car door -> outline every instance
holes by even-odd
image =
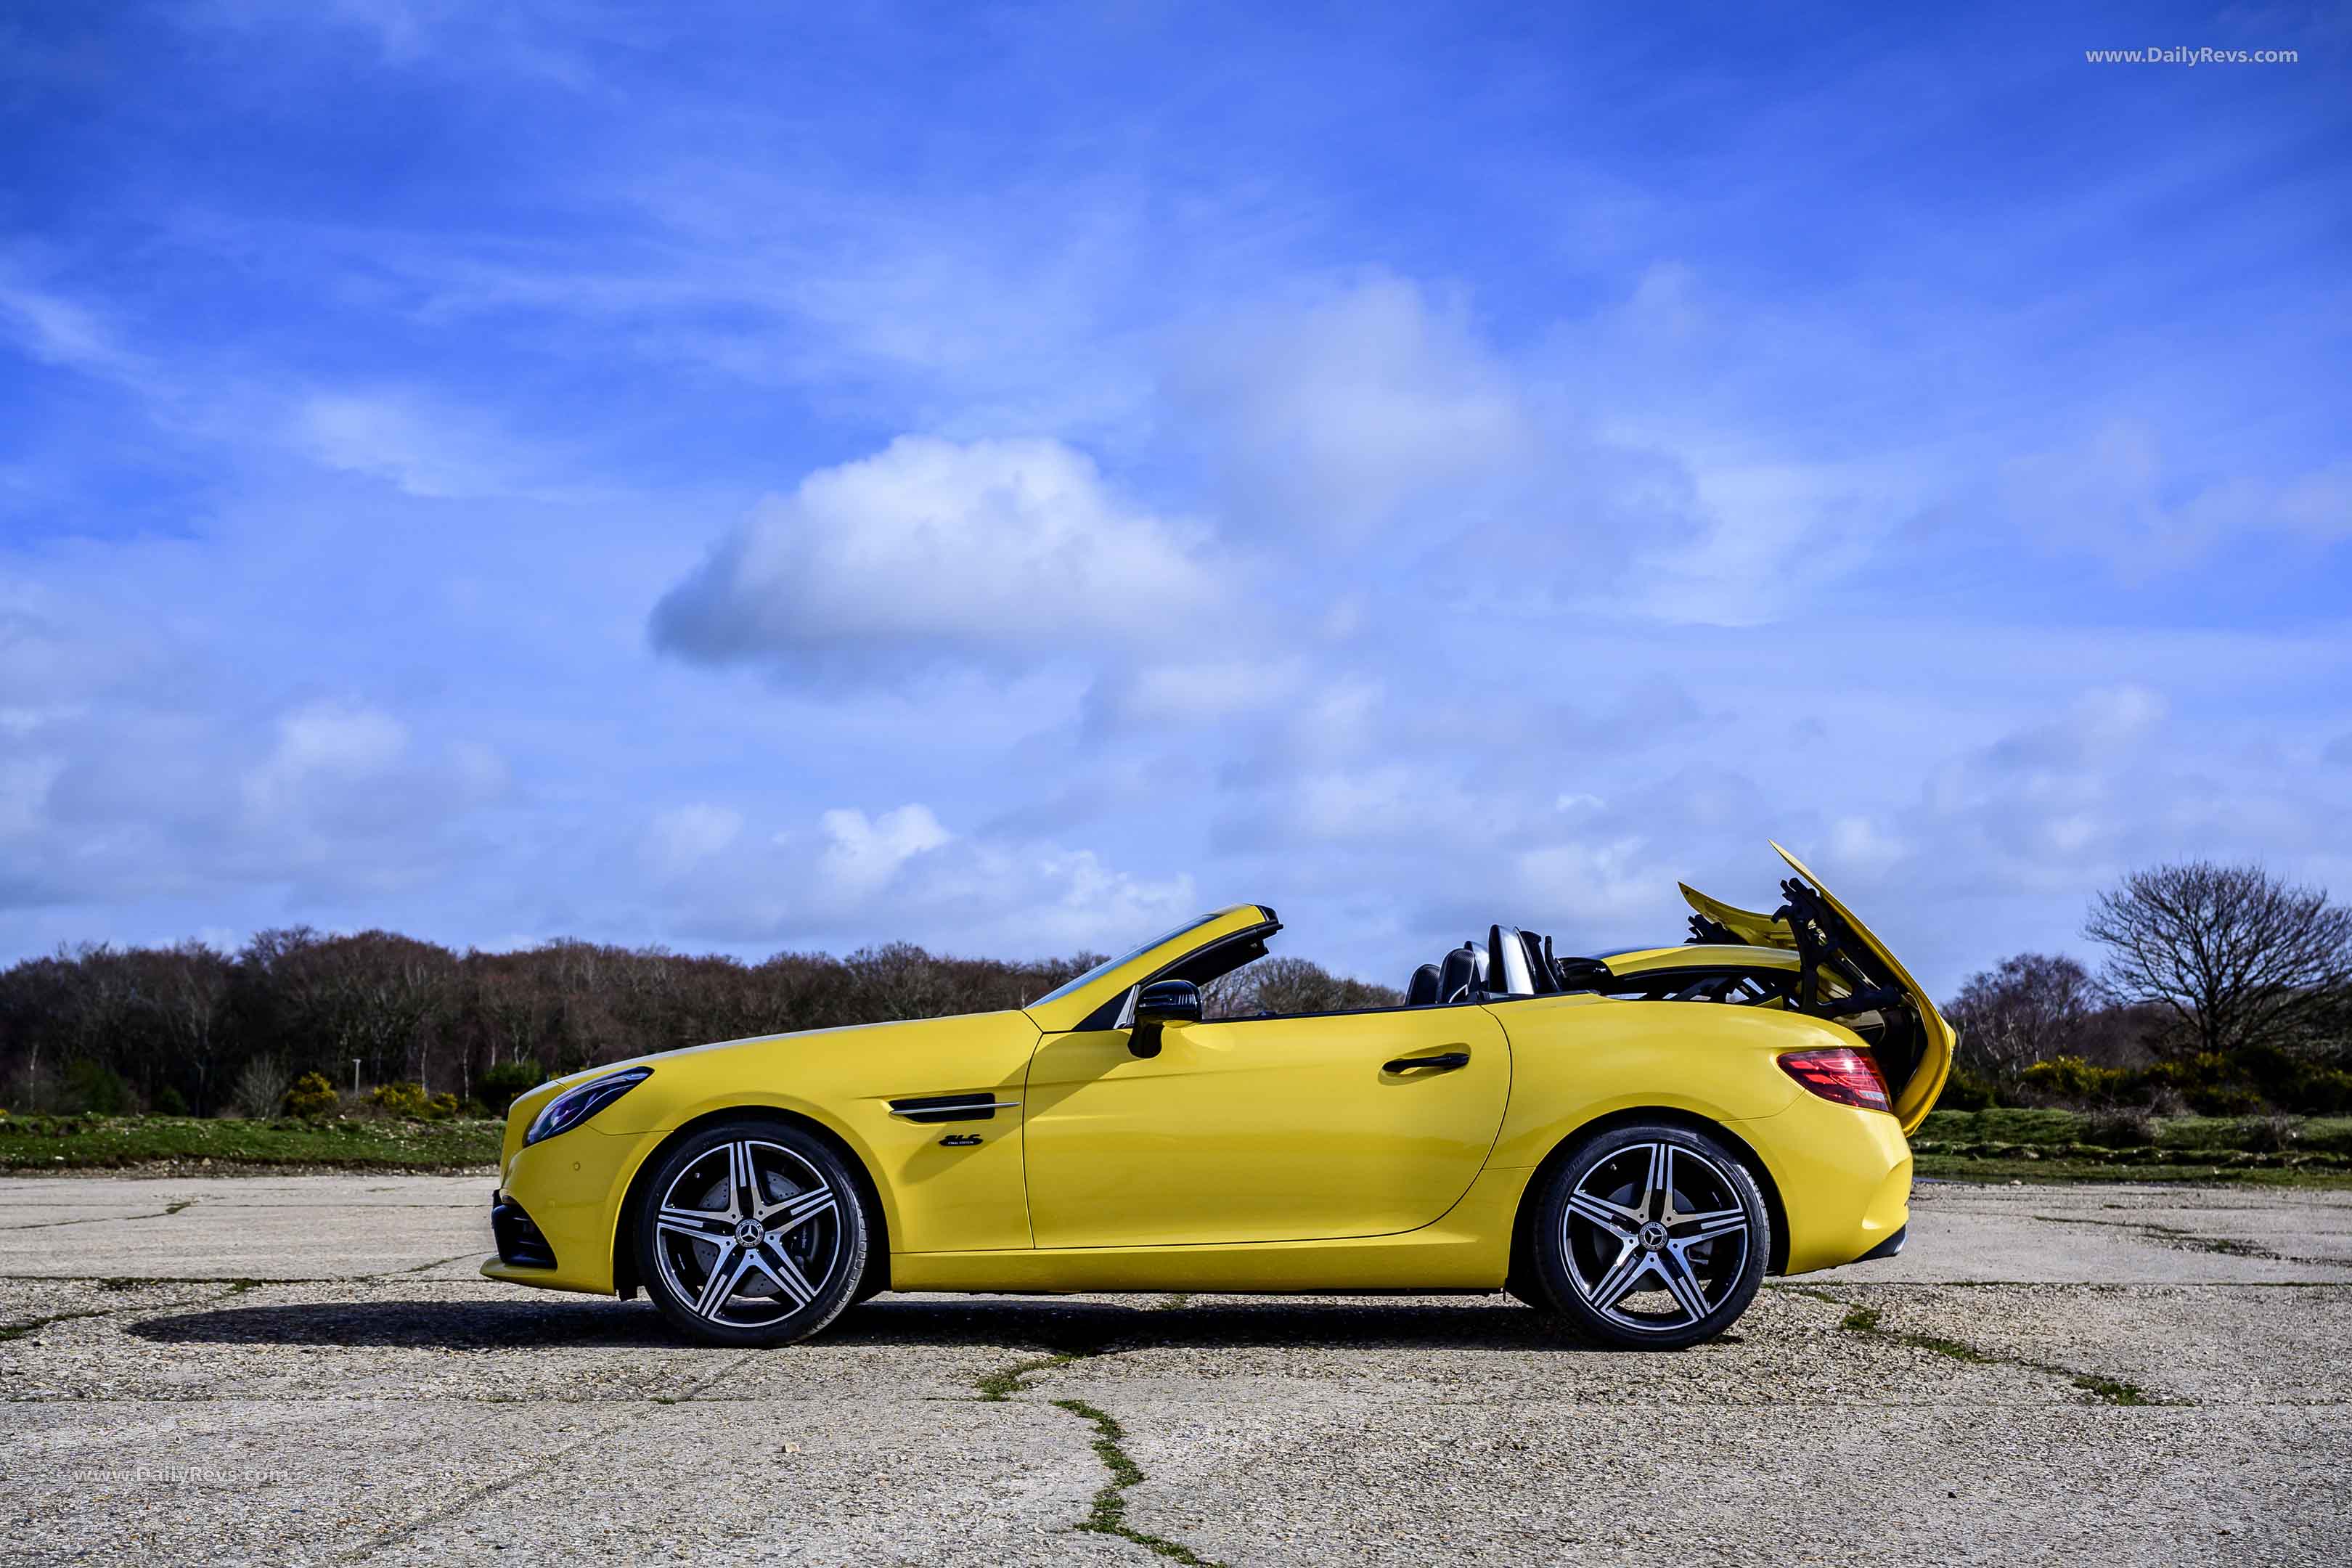
[[[1441,1217],[1461,1196],[1483,1166],[1503,1118],[1511,1074],[1507,1037],[1494,1017],[1468,1005],[1165,1025],[1157,1056],[1137,1058],[1125,1029],[1092,1029],[1045,1035],[1033,1056],[1025,1096],[1024,1141],[1033,1227],[1040,1248],[1264,1242],[1376,1236],[1412,1230]]]

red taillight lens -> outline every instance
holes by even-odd
[[[1891,1100],[1885,1081],[1872,1056],[1849,1047],[1788,1054],[1779,1058],[1781,1068],[1811,1093],[1837,1103],[1882,1111],[1891,1110]]]

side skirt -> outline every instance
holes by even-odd
[[[1233,1293],[1325,1293],[1425,1291],[1492,1291],[1501,1289],[1508,1268],[1512,1222],[1528,1172],[1487,1170],[1444,1217],[1417,1230],[1385,1237],[1225,1245],[894,1253],[890,1263],[893,1291],[1053,1293],[1082,1291],[1191,1291]]]

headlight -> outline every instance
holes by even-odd
[[[599,1078],[564,1091],[543,1107],[534,1119],[523,1139],[525,1147],[574,1128],[650,1076],[651,1068],[636,1068]]]

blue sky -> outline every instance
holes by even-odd
[[[1774,897],[1769,836],[1791,844],[1941,989],[2009,951],[2073,947],[2086,897],[2132,866],[2189,855],[2242,858],[2352,894],[2352,16],[2344,6],[1993,8],[1926,20],[1864,5],[1628,14],[1465,6],[1003,8],[216,0],[211,5],[12,7],[0,41],[0,959],[76,941],[235,940],[259,925],[384,926],[486,947],[566,935],[751,953],[895,939],[1011,955],[1116,946],[1221,902],[1275,902],[1294,950],[1389,981],[1496,920],[1596,948],[1679,935],[1678,878],[1737,901]],[[2294,48],[2294,65],[2089,65],[2086,48]]]

